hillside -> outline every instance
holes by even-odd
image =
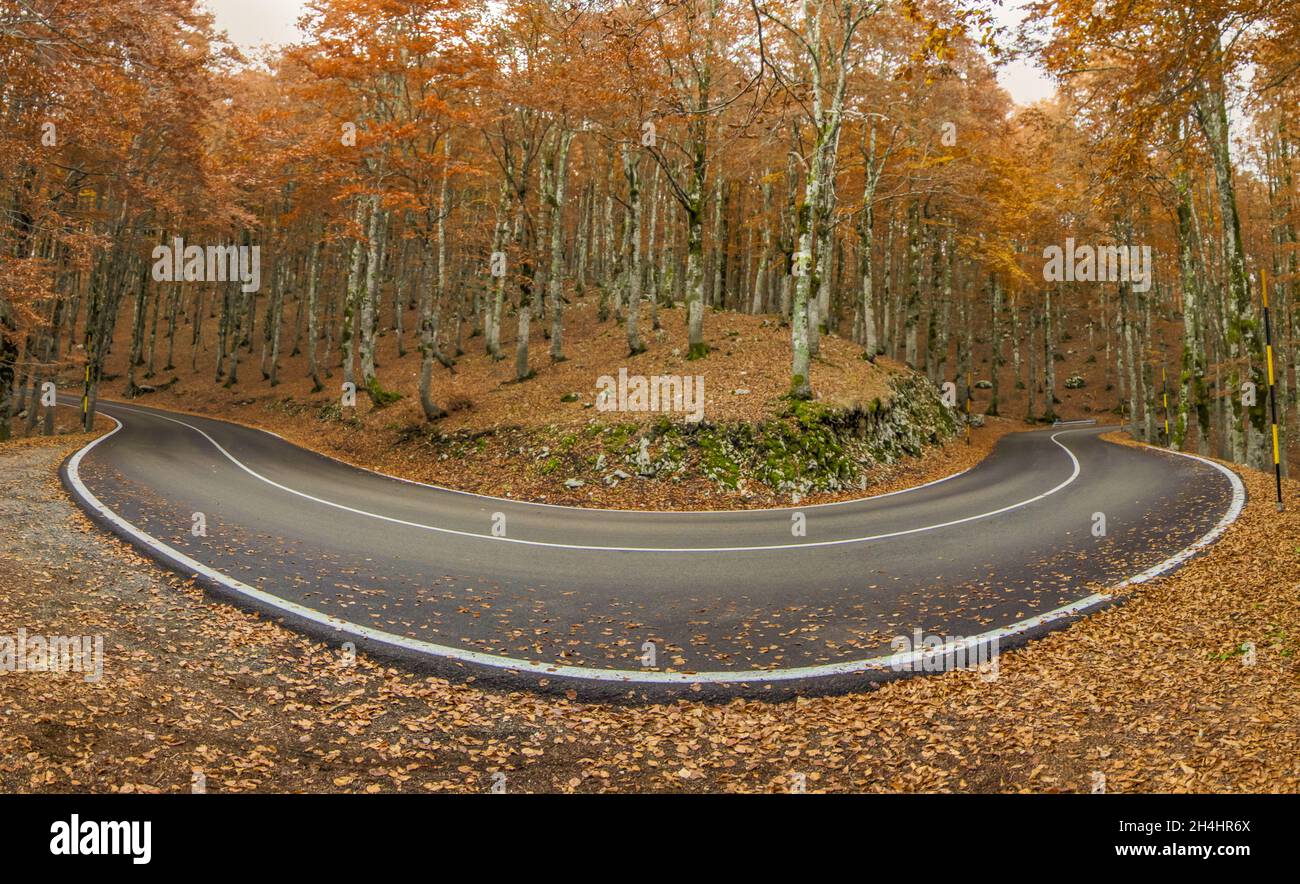
[[[388,316],[376,348],[385,387],[402,397],[389,406],[376,407],[362,394],[352,410],[341,406],[341,371],[320,344],[321,365],[332,368],[323,391],[312,393],[305,349],[282,358],[276,387],[257,373],[258,329],[238,383],[229,387],[212,384],[212,356],[200,345],[196,373],[190,370],[189,329],[182,327],[172,369],[164,369],[161,347],[153,377],[140,368],[144,390],[133,401],[258,426],[336,458],[404,478],[503,497],[611,508],[739,508],[862,496],[945,475],[976,460],[1013,422],[977,430],[971,440],[950,440],[957,427],[925,378],[886,358],[866,362],[859,347],[828,334],[810,373],[817,399],[795,405],[787,399],[789,331],[772,318],[713,310],[707,319],[712,350],[705,359],[686,360],[678,344],[685,336],[683,310],[660,309],[661,329],[647,331],[645,352],[628,358],[622,326],[598,321],[594,299],[578,299],[566,311],[566,361],[552,364],[543,347],[532,348],[532,379],[516,382],[511,360],[493,360],[482,352],[481,339],[468,337],[453,370],[437,368],[432,396],[449,413],[442,419],[424,422],[418,399],[419,356],[407,338],[405,356],[398,356],[398,338]],[[701,421],[682,413],[604,410],[596,403],[602,376],[617,379],[621,369],[630,375],[698,378],[704,389]],[[125,396],[131,325],[121,323],[100,395],[121,400]],[[293,303],[288,304],[283,322],[291,329]]]

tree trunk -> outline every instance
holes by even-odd
[[[1045,383],[1043,420],[1054,421],[1058,418],[1054,408],[1056,402],[1055,339],[1055,325],[1052,313],[1052,297],[1053,291],[1050,287],[1044,290],[1043,319],[1043,339],[1044,377]]]
[[[355,360],[357,313],[362,294],[362,288],[365,259],[365,254],[360,234],[353,241],[349,275],[340,331],[341,347],[343,359],[343,383],[355,386]],[[354,223],[359,234],[363,231],[369,202],[365,197],[358,197],[354,215]]]
[[[507,215],[510,197],[508,188],[503,182],[498,203],[492,248],[493,283],[484,323],[485,329],[485,346],[487,354],[494,359],[501,359],[500,331],[507,273],[498,273],[497,258],[504,255],[503,250],[508,227]]]
[[[385,397],[379,386],[376,373],[375,345],[376,316],[382,247],[386,229],[386,218],[378,195],[371,195],[365,282],[365,287],[360,306],[360,349],[362,382],[371,399],[372,405],[379,406],[384,404]]]
[[[905,304],[904,327],[905,362],[910,367],[915,369],[918,364],[918,328],[920,316],[920,209],[919,200],[913,199],[908,212],[907,269],[907,291]]]
[[[639,165],[641,160],[640,152],[625,144],[623,151],[623,168],[628,187],[627,236],[629,247],[626,290],[628,295],[626,322],[626,335],[629,354],[633,356],[643,352],[645,347],[641,339],[638,325],[642,292],[642,233]]]
[[[1003,363],[1002,350],[1002,329],[1001,316],[1003,309],[1003,290],[996,276],[990,276],[991,300],[990,347],[990,381],[992,385],[990,392],[990,405],[985,413],[995,416],[999,414],[1000,369]]]
[[[551,310],[550,355],[552,361],[559,362],[565,359],[563,348],[563,323],[564,299],[562,282],[564,253],[563,244],[563,213],[566,196],[568,159],[573,133],[566,129],[558,133],[550,191],[548,198],[550,213],[550,268],[548,282],[549,290],[548,294]]]
[[[317,358],[318,350],[318,274],[321,243],[319,237],[314,237],[310,248],[307,269],[308,276],[307,311],[307,351],[308,375],[312,381],[312,393],[320,392],[323,388],[320,378]]]
[[[1208,146],[1214,172],[1219,205],[1225,263],[1224,319],[1230,369],[1228,381],[1233,402],[1232,411],[1239,415],[1230,428],[1229,441],[1232,460],[1263,469],[1267,466],[1264,442],[1267,403],[1266,382],[1262,372],[1263,350],[1259,326],[1256,320],[1245,263],[1229,145],[1229,132],[1222,79],[1220,75],[1207,82],[1195,105],[1197,119]],[[1249,407],[1241,404],[1241,387],[1248,380],[1256,385],[1256,405]]]

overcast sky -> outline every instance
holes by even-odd
[[[300,35],[294,23],[304,10],[305,3],[300,0],[202,0],[215,15],[218,28],[227,31],[234,42],[244,49],[254,49],[263,44],[278,44],[296,41]]]
[[[293,22],[303,13],[304,2],[300,0],[204,0],[215,14],[218,27],[227,31],[234,42],[246,50],[255,50],[263,44],[278,44],[295,41],[300,35]],[[1028,104],[1053,94],[1053,85],[1039,70],[1027,62],[1013,62],[999,71],[1000,82],[1017,103]],[[1023,5],[1023,0],[1005,0],[1005,7],[994,7],[994,14],[1001,23],[1010,27],[1020,21],[1019,7]]]

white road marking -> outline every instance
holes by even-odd
[[[803,511],[836,507],[878,500],[921,490],[959,477],[970,471],[970,467],[918,485],[873,495],[823,503],[774,507],[759,507],[731,510],[654,510],[607,508],[556,504],[502,497],[467,491],[391,475],[346,461],[326,453],[304,448],[303,450],[351,469],[360,471],[392,481],[435,490],[455,495],[510,504],[515,506],[545,508],[582,512],[601,512],[648,515],[693,516],[719,516],[745,513]],[[205,418],[214,422],[227,423],[240,429],[262,433],[296,447],[301,447],[279,434],[264,428],[235,423],[216,418]],[[125,406],[112,400],[98,400],[100,406],[153,417],[164,417],[153,411]],[[79,407],[79,403],[59,402],[67,407]]]
[[[89,491],[80,478],[79,467],[86,453],[124,428],[122,422],[108,415],[118,425],[109,433],[92,441],[69,459],[66,473],[76,493],[104,518],[137,541],[183,566],[186,570],[269,607],[340,632],[398,649],[501,670],[591,681],[637,684],[754,684],[889,671],[925,662],[926,652],[919,649],[901,657],[890,655],[839,663],[758,671],[650,672],[631,670],[595,669],[522,660],[432,643],[391,633],[338,618],[249,586],[193,559],[121,518]],[[1211,460],[1182,452],[1167,452],[1209,464],[1227,477],[1233,490],[1230,508],[1214,527],[1194,543],[1168,559],[1112,587],[1113,592],[1131,584],[1144,582],[1175,567],[1218,539],[1237,518],[1245,502],[1245,488],[1234,472]],[[1094,593],[1067,606],[968,638],[944,648],[944,654],[973,649],[996,638],[1001,640],[1053,622],[1078,615],[1110,600],[1110,593]]]
[[[740,546],[702,547],[636,547],[558,543],[484,534],[415,522],[372,512],[312,495],[277,482],[262,475],[240,461],[203,430],[184,421],[158,414],[120,406],[111,407],[174,423],[198,433],[232,463],[251,476],[279,490],[313,502],[357,515],[417,529],[487,541],[503,542],[536,547],[586,551],[684,554],[689,553],[752,552],[758,551],[813,548],[865,543],[937,530],[988,518],[1035,503],[1061,490],[1074,482],[1080,474],[1080,463],[1072,451],[1056,438],[1062,434],[1075,431],[1064,430],[1052,435],[1049,439],[1067,454],[1073,465],[1071,475],[1053,488],[1025,500],[984,513],[931,525],[860,537],[798,543]]]

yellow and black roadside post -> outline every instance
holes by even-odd
[[[1171,443],[1169,427],[1169,407],[1167,389],[1167,379],[1166,368],[1162,360],[1162,393],[1164,425],[1164,441],[1167,448]]]
[[[82,419],[82,427],[85,428],[89,409],[89,394],[91,373],[91,369],[89,361],[86,362],[85,375],[81,407]]]
[[[1261,270],[1261,284],[1265,338],[1268,392],[1269,396],[1273,459],[1276,489],[1276,507],[1278,512],[1283,512],[1283,500],[1282,496],[1280,446],[1274,374],[1274,362],[1271,341],[1271,328],[1269,308],[1267,271]]]

